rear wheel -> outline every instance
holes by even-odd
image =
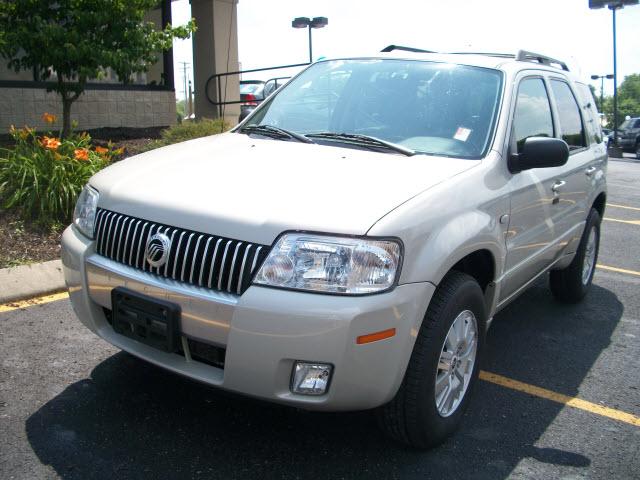
[[[581,300],[586,294],[591,285],[596,266],[599,248],[601,219],[597,210],[591,209],[578,249],[572,262],[569,266],[561,270],[551,270],[550,275],[550,288],[555,298],[565,303],[575,303]]]
[[[640,159],[640,141],[636,143],[635,151],[636,159]]]
[[[458,272],[451,272],[443,280],[434,294],[424,319],[402,384],[393,400],[377,410],[379,424],[384,432],[397,441],[418,448],[429,448],[441,443],[458,427],[468,403],[471,390],[477,379],[480,355],[483,349],[486,318],[483,293],[479,285],[471,276]]]

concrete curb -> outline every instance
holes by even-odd
[[[0,270],[0,304],[8,303],[14,301],[38,296],[63,290],[65,286],[61,260],[54,260],[46,262],[1,269]]]

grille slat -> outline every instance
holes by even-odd
[[[208,288],[212,288],[212,282],[214,270],[220,243],[221,243],[223,239],[221,238],[217,240],[213,256],[211,261],[209,277],[208,278]]]
[[[226,259],[228,253],[229,247],[232,242],[230,239],[226,244],[225,247],[222,259],[221,264],[218,275],[218,279],[217,288],[218,290],[222,290],[221,289],[223,278],[223,273],[225,269],[225,265]]]
[[[183,229],[129,216],[108,210],[99,209],[96,216],[95,232],[97,253],[113,260],[156,275],[205,288],[241,295],[249,285],[257,267],[269,252],[267,247],[236,240]],[[171,246],[165,264],[158,267],[152,267],[146,260],[147,245],[150,238],[157,233],[162,233],[170,238]]]
[[[248,244],[244,254],[240,269],[240,272],[237,284],[237,286],[236,290],[238,294],[240,294],[242,286],[242,280],[244,276],[244,273],[246,261],[250,250],[253,245],[252,244]]]

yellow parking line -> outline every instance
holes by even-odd
[[[600,269],[621,273],[638,276],[640,276],[640,272],[638,271],[631,270],[614,267],[601,264],[597,264],[596,267]]]
[[[638,211],[640,211],[640,208],[638,207],[633,207],[624,205],[607,203],[606,206],[609,207],[626,209]]]
[[[2,313],[24,308],[36,305],[44,304],[68,298],[68,292],[62,292],[54,294],[38,297],[30,299],[23,300],[0,305],[0,313]]]
[[[621,223],[623,223],[635,225],[640,225],[640,220],[629,220],[617,219],[608,217],[604,217],[604,220],[609,221]]]
[[[640,427],[640,417],[618,410],[606,407],[574,397],[572,397],[506,377],[485,371],[480,371],[480,379],[503,387],[522,392],[568,406],[592,413],[598,415]]]

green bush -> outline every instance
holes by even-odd
[[[16,129],[12,127],[10,132],[16,144],[13,148],[0,150],[0,203],[3,208],[17,210],[24,219],[31,220],[47,225],[59,222],[68,223],[71,219],[77,196],[92,175],[110,163],[120,152],[111,148],[97,147],[91,150],[91,137],[87,134],[71,134],[68,138],[60,139],[51,134],[39,136],[31,128]],[[55,117],[45,113],[44,119],[51,123],[55,123]]]
[[[202,119],[197,121],[189,120],[172,126],[162,131],[161,138],[149,143],[144,150],[149,150],[193,139],[212,135],[222,133],[230,128],[229,124],[220,119]]]

